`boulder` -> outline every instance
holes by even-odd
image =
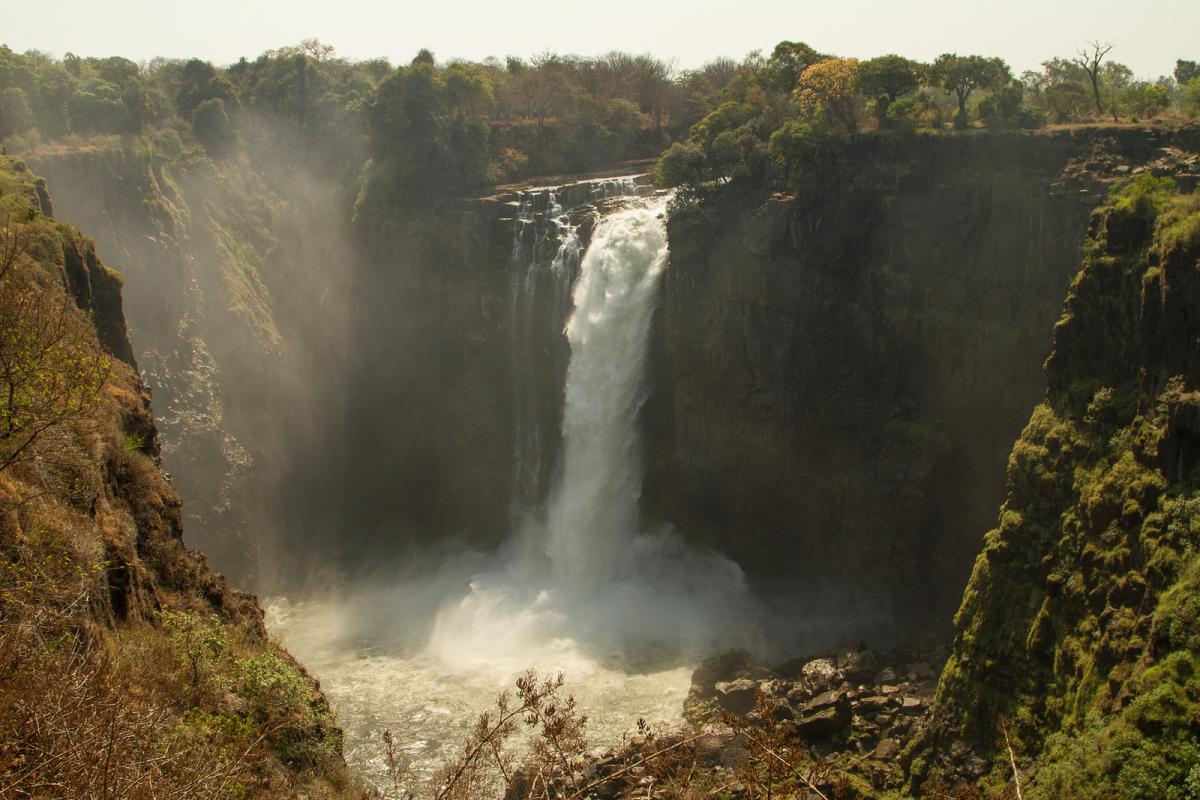
[[[743,678],[730,681],[723,681],[715,684],[715,700],[718,707],[736,715],[744,715],[748,713],[755,707],[758,684],[751,680]]]
[[[894,703],[894,698],[882,695],[869,695],[858,699],[854,704],[856,710],[862,713],[878,712],[893,705]]]
[[[874,758],[887,761],[892,759],[900,752],[900,741],[890,738],[884,738],[878,744],[872,754]]]
[[[820,710],[833,706],[842,704],[849,705],[849,701],[846,691],[831,690],[818,695],[808,702],[804,704],[800,710],[802,714]]]
[[[729,650],[704,660],[693,673],[691,683],[691,693],[707,698],[716,696],[716,683],[731,681],[748,676],[754,665],[754,660],[748,651],[741,649]]]
[[[826,738],[843,730],[849,726],[852,720],[852,715],[848,701],[846,703],[827,707],[821,710],[808,713],[800,717],[793,723],[795,735],[799,738],[808,740]]]
[[[817,692],[826,691],[841,682],[841,676],[834,662],[828,658],[819,658],[811,660],[804,665],[801,671],[802,678],[812,691]]]

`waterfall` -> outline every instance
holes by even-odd
[[[644,371],[650,323],[658,281],[667,256],[667,236],[661,216],[666,207],[663,199],[643,207],[617,212],[605,218],[598,226],[582,262],[573,296],[574,310],[565,330],[571,349],[564,399],[562,477],[550,507],[547,549],[558,580],[598,583],[614,577],[638,530],[638,512],[642,475],[638,414],[644,400]]]
[[[457,670],[510,669],[537,663],[558,668],[570,660],[576,670],[593,668],[597,657],[636,664],[640,652],[682,661],[719,643],[748,643],[748,598],[741,568],[716,552],[693,548],[666,523],[644,531],[638,517],[643,471],[639,415],[646,396],[645,374],[651,321],[668,252],[664,198],[644,199],[601,217],[580,260],[581,240],[562,204],[641,193],[631,180],[612,181],[520,196],[513,247],[513,343],[515,391],[514,534],[483,571],[472,571],[465,592],[440,608],[424,653]],[[570,349],[560,396],[547,391],[554,369],[544,345],[561,330]],[[548,450],[547,421],[558,416],[548,405],[562,400],[560,451]],[[557,477],[547,499],[538,488],[551,481],[546,467],[557,461]]]

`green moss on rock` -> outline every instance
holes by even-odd
[[[1179,194],[1169,180],[1141,177],[1118,188],[1093,218],[1084,260],[1055,331],[1055,349],[1045,365],[1050,389],[1015,445],[1009,458],[1007,496],[996,528],[988,533],[956,619],[958,634],[938,689],[937,714],[942,725],[912,752],[918,755],[931,741],[944,754],[954,739],[967,740],[993,771],[983,782],[1005,783],[1009,766],[1000,754],[996,731],[1003,725],[1012,733],[1019,761],[1031,774],[1029,798],[1200,798],[1200,404],[1200,314],[1200,239],[1191,232],[1200,224],[1200,196]],[[911,772],[919,780],[956,766],[949,758],[930,766],[927,756]]]

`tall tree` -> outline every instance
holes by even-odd
[[[1081,48],[1074,62],[1080,66],[1086,73],[1091,83],[1097,114],[1104,114],[1100,90],[1100,84],[1101,64],[1106,55],[1112,50],[1113,45],[1107,42],[1091,41],[1087,48]],[[1118,120],[1115,103],[1112,110],[1114,121]]]

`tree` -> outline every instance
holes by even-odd
[[[1091,41],[1088,48],[1079,48],[1077,57],[1074,61],[1086,74],[1091,84],[1097,114],[1102,115],[1104,112],[1101,98],[1100,87],[1101,64],[1106,55],[1112,50],[1113,44]],[[1114,121],[1118,120],[1115,104],[1112,110]]]
[[[1191,79],[1183,88],[1181,103],[1184,111],[1191,115],[1200,115],[1200,76]]]
[[[995,90],[979,104],[980,117],[984,124],[990,128],[1032,128],[1042,126],[1046,116],[1044,112],[1027,108],[1024,104],[1024,86],[1021,82],[1013,80],[1007,86]]]
[[[876,111],[881,121],[886,120],[887,108],[900,97],[913,91],[921,84],[922,70],[919,63],[898,55],[891,54],[867,60],[860,65],[858,76],[859,88],[863,94],[876,100]]]
[[[781,41],[773,50],[762,70],[762,82],[770,90],[782,93],[791,93],[795,88],[801,76],[807,68],[827,58],[803,42]]]
[[[1001,58],[987,58],[979,55],[961,56],[952,53],[939,56],[933,64],[932,71],[934,82],[948,94],[955,94],[958,104],[958,112],[955,119],[955,127],[964,128],[968,125],[968,117],[966,105],[971,95],[978,89],[989,89],[1005,85],[1011,78],[1009,67]]]
[[[1064,123],[1085,115],[1090,102],[1087,74],[1077,62],[1060,58],[1054,58],[1043,62],[1041,72],[1029,71],[1022,75],[1022,81],[1027,91],[1026,98],[1052,116],[1056,122]]]
[[[53,280],[41,283],[11,266],[0,279],[0,472],[36,457],[39,442],[68,425],[89,419],[101,400],[102,390],[109,377],[110,363],[95,340],[94,331],[66,293]],[[10,223],[6,231],[6,244],[25,233]]]
[[[1184,86],[1190,83],[1190,81],[1200,76],[1200,65],[1195,61],[1177,59],[1176,66],[1174,72],[1174,77],[1178,85]]]
[[[1122,89],[1119,96],[1123,108],[1128,113],[1139,118],[1152,119],[1166,110],[1170,105],[1171,99],[1170,94],[1166,87],[1142,81],[1129,84]]]
[[[705,151],[695,142],[676,142],[669,147],[660,158],[656,167],[656,179],[659,184],[666,187],[677,187],[687,185],[698,185],[704,181]]]
[[[234,95],[233,89],[228,80],[209,63],[193,58],[184,65],[179,88],[176,94],[176,104],[183,115],[189,118],[200,103],[211,98],[219,98],[228,103],[233,101]]]
[[[231,140],[230,124],[223,99],[217,98],[210,98],[198,104],[193,115],[193,132],[208,151],[214,155],[219,155],[225,151]]]
[[[857,92],[857,78],[859,70],[858,59],[842,59],[838,58],[820,62],[807,68],[801,75],[794,95],[801,108],[809,112],[820,110],[842,124],[850,134],[856,132],[858,125],[857,116],[860,97]]]
[[[22,89],[15,87],[0,90],[0,140],[22,133],[34,126],[34,116]]]

